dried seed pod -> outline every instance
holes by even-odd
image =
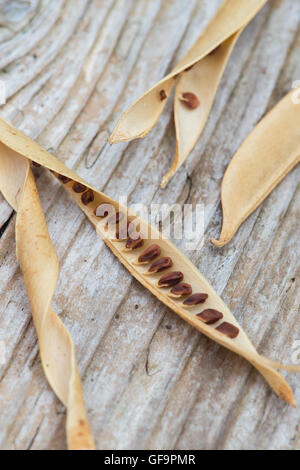
[[[300,111],[300,105],[296,105],[293,101],[293,90],[274,107],[261,121],[247,138],[231,161],[225,173],[222,184],[221,195],[223,215],[223,223],[222,230],[219,240],[211,239],[212,243],[219,247],[226,245],[232,238],[242,223],[262,202],[288,173],[300,162],[300,138],[299,133]]]
[[[207,300],[208,296],[208,294],[204,293],[197,293],[195,294],[194,294],[188,298],[183,302],[184,307],[192,307],[203,303]]]
[[[174,271],[176,272],[171,272],[167,274],[166,274],[159,279],[158,284],[159,287],[169,287],[174,286],[182,281],[184,277],[183,273],[178,271]]]
[[[92,190],[90,189],[83,193],[81,197],[82,202],[84,205],[88,205],[90,203],[94,201],[94,194]]]
[[[247,359],[264,377],[276,393],[290,405],[295,405],[293,394],[291,389],[285,380],[275,369],[283,368],[287,370],[300,371],[300,366],[286,366],[268,359],[258,354],[253,345],[230,311],[222,301],[207,281],[190,261],[171,243],[145,221],[138,218],[142,234],[151,234],[150,244],[157,244],[166,258],[173,261],[174,269],[183,273],[186,280],[191,283],[195,291],[208,293],[209,299],[209,308],[221,311],[225,322],[239,329],[238,337],[233,338],[221,333],[211,326],[206,324],[184,306],[169,297],[168,293],[158,287],[156,277],[151,273],[146,273],[143,265],[134,265],[132,252],[124,253],[121,244],[111,240],[107,235],[105,224],[101,224],[95,215],[91,205],[85,206],[80,198],[76,197],[70,185],[62,185],[97,229],[97,233],[101,236],[106,244],[135,278],[167,306],[175,312],[183,319],[210,338],[232,351]],[[0,149],[0,188],[5,197],[14,205],[15,201],[16,188],[11,189],[10,186],[15,184],[16,179],[14,173],[8,181],[7,176],[10,170],[18,167],[18,163],[11,165],[9,159],[16,155],[17,161],[32,159],[38,163],[83,184],[94,191],[96,204],[106,203],[122,211],[129,221],[137,217],[129,209],[88,185],[73,172],[67,168],[51,154],[42,149],[39,145],[4,121],[0,118],[0,141],[3,145]],[[28,240],[22,241],[22,227],[17,224],[20,231],[18,238],[18,248],[20,256],[33,244]],[[21,203],[29,202],[28,213],[36,211],[36,207],[31,207],[31,201],[24,192]],[[72,398],[81,390],[72,390],[73,392],[66,399],[66,404],[72,408]],[[53,367],[59,362],[59,349],[55,348],[53,352],[55,359]],[[51,384],[55,388],[59,379],[55,376]],[[31,179],[32,173],[25,168],[25,174]],[[25,253],[25,261],[32,258]],[[52,290],[47,303],[47,309],[52,295]],[[74,357],[70,358],[70,363],[74,365]],[[28,287],[32,281],[28,277]],[[7,146],[11,152],[4,151]],[[73,348],[68,348],[70,355]],[[40,347],[46,346],[42,341]],[[28,231],[29,237],[31,237],[30,229]],[[23,274],[27,276],[26,268]],[[32,266],[28,266],[29,273]],[[65,333],[62,340],[66,339]],[[40,288],[36,294],[40,294]],[[23,167],[19,169],[23,172]]]
[[[138,264],[147,264],[152,261],[159,256],[160,256],[161,252],[161,248],[157,245],[152,245],[146,249],[139,257],[138,260]]]
[[[179,99],[188,109],[193,110],[199,107],[200,103],[199,99],[197,97],[194,93],[188,92],[184,92],[180,95]]]
[[[223,322],[221,325],[216,328],[217,331],[223,334],[232,339],[236,338],[237,337],[239,333],[239,329],[235,326],[227,322]]]
[[[76,193],[83,193],[87,188],[86,186],[81,183],[77,182],[74,182],[73,186],[72,187],[73,191]]]
[[[182,283],[177,285],[172,288],[169,294],[169,297],[175,298],[179,298],[183,296],[191,295],[192,293],[192,289],[191,285],[186,283]]]
[[[216,323],[223,318],[223,313],[213,309],[207,309],[202,312],[198,314],[197,313],[197,317],[201,319],[202,321],[208,325],[211,325]]]
[[[151,131],[158,121],[166,105],[167,99],[157,99],[161,91],[165,91],[167,97],[169,97],[177,77],[179,77],[174,99],[175,105],[175,119],[177,138],[176,152],[171,169],[163,179],[161,186],[165,187],[170,179],[183,163],[194,146],[202,131],[207,120],[211,108],[222,76],[237,38],[241,32],[264,5],[268,0],[227,0],[222,5],[203,33],[188,52],[184,59],[180,61],[170,74],[153,86],[126,111],[120,117],[110,138],[110,143],[127,142],[136,138],[143,138]],[[189,109],[181,104],[178,98],[187,91],[196,95],[201,104],[191,113]]]
[[[130,250],[134,250],[143,246],[144,242],[143,238],[140,236],[139,238],[135,239],[129,238],[127,241],[126,245],[126,249],[132,251]]]
[[[148,273],[157,273],[172,267],[173,266],[173,262],[171,258],[167,257],[163,257],[153,263],[149,269]]]
[[[70,182],[71,180],[71,179],[63,175],[58,175],[58,179],[64,184],[66,184]]]

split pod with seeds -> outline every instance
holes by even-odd
[[[49,307],[53,294],[58,272],[56,255],[50,241],[31,170],[29,164],[30,160],[51,170],[58,180],[91,222],[106,244],[133,276],[146,288],[184,320],[211,339],[248,360],[263,376],[278,396],[291,405],[295,405],[293,393],[289,385],[276,369],[299,371],[300,367],[294,366],[285,366],[261,356],[257,351],[233,315],[200,272],[170,241],[164,238],[160,232],[113,199],[93,188],[54,156],[43,149],[35,142],[4,121],[0,119],[0,188],[7,201],[18,211],[16,228],[17,254],[22,268],[31,305],[36,328],[40,341],[41,358],[47,378],[58,396],[67,407],[68,411],[67,427],[69,444],[73,447],[84,447],[91,448],[93,444],[84,409],[79,378],[76,365],[73,344],[64,326]],[[131,239],[140,241],[136,244],[131,244],[125,239],[117,239],[113,233],[117,226],[126,219],[131,226],[139,227],[134,234],[130,232]],[[65,361],[59,356],[63,350]],[[112,219],[112,212],[118,215]]]
[[[158,121],[163,111],[167,101],[177,80],[174,101],[174,109],[176,133],[176,150],[173,162],[169,171],[162,180],[161,186],[165,187],[176,172],[185,161],[195,145],[203,130],[207,120],[223,74],[234,47],[239,36],[246,26],[265,4],[268,0],[224,0],[219,10],[206,29],[180,63],[175,67],[173,71],[155,85],[141,97],[120,117],[110,138],[110,143],[124,142],[144,137],[151,131]]]

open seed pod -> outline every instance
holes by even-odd
[[[293,92],[290,92],[266,115],[247,138],[231,161],[225,173],[222,183],[221,196],[223,215],[223,225],[219,240],[211,239],[212,243],[219,247],[226,245],[232,238],[240,226],[246,219],[262,202],[280,182],[300,161],[300,104],[296,104],[293,100]]]
[[[178,82],[175,94],[175,106],[174,104],[177,143],[175,157],[171,168],[162,181],[161,186],[165,187],[170,179],[184,162],[200,136],[209,115],[222,76],[234,46],[241,32],[264,5],[268,0],[225,0],[215,16],[184,58],[167,76],[156,84],[141,97],[126,111],[121,115],[109,140],[112,143],[123,142],[145,137],[157,123],[165,106],[177,78]]]
[[[93,188],[60,162],[57,158],[43,149],[39,145],[4,121],[0,119],[1,167],[6,166],[5,174],[9,177],[8,183],[1,177],[1,186],[6,197],[13,205],[19,191],[16,186],[20,179],[18,175],[25,168],[25,173],[30,175],[26,178],[32,179],[27,160],[31,160],[51,170],[93,225],[106,244],[134,277],[160,300],[182,318],[211,339],[248,360],[263,376],[278,396],[291,405],[295,405],[292,390],[284,379],[275,369],[280,368],[296,371],[300,370],[298,366],[285,366],[260,356],[233,315],[200,272],[170,241],[162,237],[160,232],[116,201]],[[33,313],[36,319],[37,331],[41,334],[46,316],[45,305],[48,307],[52,291],[48,286],[48,277],[44,274],[37,261],[38,272],[33,276],[40,290],[47,293],[47,297],[41,302],[36,290],[32,286],[28,273],[32,267],[32,256],[38,256],[28,248],[28,235],[32,230],[24,215],[22,224],[18,224],[18,251],[32,304]],[[139,231],[133,235],[130,231],[127,240],[118,240],[113,235],[112,224],[108,222],[112,212],[119,213],[118,220],[126,218],[132,225],[133,221]],[[62,393],[57,371],[54,370],[54,377],[48,375],[48,379],[63,401],[67,404],[66,396]],[[28,198],[24,191],[19,206],[24,213],[28,209],[33,213],[31,206],[22,202]],[[50,246],[45,245],[43,252],[46,261],[51,255]],[[87,190],[92,193],[92,201],[86,204],[84,195]],[[133,245],[127,241],[130,237],[143,240],[140,244]],[[54,334],[51,342],[55,345],[56,336]],[[180,288],[174,292],[174,288],[181,284]],[[61,374],[66,365],[59,368]],[[79,193],[80,184],[84,190]],[[38,219],[37,215],[32,216],[33,220]],[[51,279],[54,286],[54,274]]]

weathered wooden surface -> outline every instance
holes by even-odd
[[[33,0],[29,2],[0,0],[0,79],[6,82],[8,103],[0,109],[1,115],[33,137],[94,185],[114,197],[128,195],[130,203],[205,203],[205,244],[202,250],[187,253],[229,305],[260,352],[278,360],[290,362],[295,341],[300,341],[299,297],[300,219],[299,167],[295,169],[244,224],[228,247],[216,249],[208,241],[210,237],[218,235],[221,227],[220,186],[223,173],[232,155],[257,122],[300,78],[299,47],[300,2],[293,0],[271,0],[246,30],[239,41],[227,69],[205,132],[187,162],[166,190],[159,189],[159,183],[172,161],[175,140],[170,103],[155,130],[145,140],[109,147],[105,142],[118,116],[132,101],[169,70],[188,49],[215,12],[221,0]],[[61,269],[53,307],[63,318],[74,338],[88,412],[99,449],[291,449],[300,447],[299,410],[290,408],[275,396],[257,372],[245,361],[207,339],[179,319],[132,279],[103,244],[75,205],[46,171],[37,170],[37,181],[51,236],[59,256]],[[1,197],[0,204],[0,306],[0,338],[6,345],[5,363],[0,368],[0,449],[65,449],[64,409],[47,385],[38,356],[38,346],[21,274],[16,261],[14,233],[15,217]],[[295,391],[296,400],[300,403],[300,377],[288,372],[287,377]]]

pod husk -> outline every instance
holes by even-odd
[[[293,102],[293,90],[281,100],[260,122],[246,139],[229,164],[222,181],[221,197],[223,216],[223,224],[220,238],[211,240],[214,245],[222,247],[230,241],[240,226],[248,217],[266,198],[283,179],[300,161],[300,105]]]
[[[167,76],[152,87],[143,95],[126,111],[120,117],[109,139],[109,143],[127,142],[137,138],[143,138],[151,131],[158,121],[168,100],[160,100],[160,93],[163,89],[169,98],[177,77],[179,81],[175,95],[175,118],[177,141],[175,157],[170,171],[164,177],[161,184],[164,188],[170,179],[184,162],[198,139],[205,125],[224,71],[236,41],[241,32],[264,5],[268,0],[225,0],[208,26],[184,58]],[[185,108],[183,104],[179,102],[178,97],[181,92],[194,92],[200,101],[200,107],[192,111]]]
[[[71,196],[93,225],[106,244],[133,276],[167,306],[180,316],[184,320],[211,339],[248,360],[263,376],[275,392],[279,396],[289,404],[296,406],[292,390],[286,381],[275,369],[280,368],[299,372],[300,366],[285,366],[279,363],[269,360],[258,354],[255,348],[233,315],[200,272],[170,241],[162,237],[161,233],[133,213],[126,207],[92,187],[64,165],[54,156],[43,149],[39,145],[4,121],[0,119],[0,140],[6,147],[6,160],[12,159],[16,166],[18,158],[22,166],[25,158],[40,164],[53,171],[58,179],[59,174],[68,177],[73,181],[62,185]],[[219,325],[209,326],[201,322],[196,315],[199,309],[192,311],[183,307],[182,300],[169,298],[167,290],[158,288],[157,282],[161,274],[147,275],[149,265],[137,265],[136,261],[141,252],[154,243],[161,247],[161,256],[168,256],[172,258],[173,264],[172,270],[184,272],[184,281],[192,285],[193,292],[204,292],[208,294],[208,299],[205,304],[205,308],[211,308],[222,312],[224,316],[223,320],[228,322],[239,328],[240,332],[236,339],[230,339],[214,329]],[[107,227],[105,220],[97,218],[94,213],[95,208],[102,203],[111,204],[115,209],[124,213],[130,221],[136,220],[145,239],[145,245],[138,250],[126,252],[124,248],[124,242],[108,239],[107,234]],[[94,192],[95,200],[87,206],[82,203],[80,194],[77,194],[71,189],[74,180],[83,184]],[[35,309],[35,300],[39,293],[34,290],[30,295],[33,299],[32,305]],[[27,244],[18,249],[26,256]],[[36,314],[38,326],[36,330],[40,331],[39,310]],[[49,290],[40,279],[39,284],[41,289]],[[8,188],[7,193],[8,200],[14,197]],[[61,386],[57,386],[57,395],[61,395]],[[51,248],[47,246],[45,250],[45,258]],[[24,233],[20,232],[18,238],[22,237]],[[54,335],[52,339],[54,345],[56,337]],[[52,380],[53,386],[57,385],[53,379]],[[28,275],[25,269],[24,276]],[[27,282],[30,286],[30,278]],[[50,298],[50,293],[46,299]],[[45,308],[43,303],[43,313]]]

